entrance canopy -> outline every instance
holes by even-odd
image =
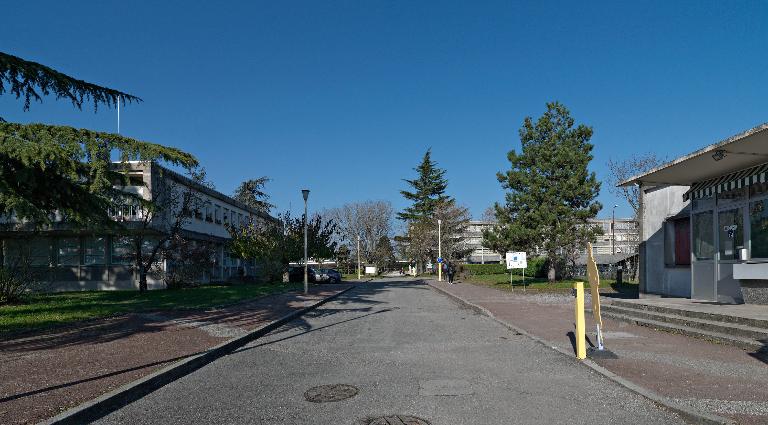
[[[633,184],[693,186],[686,195],[687,199],[691,193],[695,195],[701,191],[734,188],[753,183],[765,181],[767,168],[760,166],[768,162],[768,123],[766,123],[672,161],[643,174],[635,176],[620,183],[619,186],[628,186]]]

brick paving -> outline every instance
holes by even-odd
[[[604,318],[605,345],[617,355],[618,359],[593,359],[599,364],[617,375],[651,390],[678,403],[721,416],[728,417],[745,424],[768,423],[768,365],[745,350]],[[573,351],[571,339],[574,326],[573,298],[567,295],[542,293],[532,294],[512,293],[482,286],[462,283],[451,285],[430,280],[429,284],[490,311],[494,317],[524,330],[560,348]],[[587,337],[594,341],[595,326],[591,316],[587,314]]]
[[[149,374],[176,361],[201,352],[229,339],[236,337],[346,288],[350,285],[324,285],[312,287],[308,296],[295,292],[272,295],[223,308],[203,310],[169,311],[124,315],[105,319],[92,320],[54,329],[16,335],[0,339],[0,424],[36,423]],[[287,327],[303,326],[304,321],[300,317]]]

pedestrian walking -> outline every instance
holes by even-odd
[[[447,263],[446,267],[447,271],[448,279],[449,284],[453,284],[454,270],[454,268],[451,263]]]

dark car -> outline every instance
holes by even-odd
[[[304,282],[304,266],[292,266],[288,268],[288,272],[289,282]],[[307,272],[308,282],[316,282],[316,271],[313,267],[308,267]]]
[[[340,283],[342,279],[340,272],[334,269],[328,269],[325,268],[321,269],[316,269],[316,278],[315,282],[320,283],[329,283],[331,284]]]

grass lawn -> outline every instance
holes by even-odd
[[[225,305],[270,294],[296,289],[303,286],[297,283],[284,284],[218,286],[205,286],[176,290],[152,290],[142,295],[137,291],[97,291],[67,292],[35,295],[30,297],[22,304],[0,306],[0,335],[23,330],[44,328],[82,320],[110,316],[124,313],[163,310],[208,308]]]
[[[479,285],[492,287],[498,289],[510,291],[514,289],[519,290],[523,290],[523,284],[522,277],[517,275],[513,276],[513,285],[510,285],[510,275],[506,274],[495,274],[493,275],[477,275],[470,278],[465,282]],[[589,288],[587,278],[571,279],[550,283],[544,278],[530,278],[526,277],[525,282],[526,290],[545,292],[559,292],[568,291],[573,287],[573,283],[579,281],[584,282],[585,289]],[[610,279],[601,279],[600,284],[600,289],[609,288],[617,292],[637,293],[638,283],[624,282],[620,285],[614,280]]]

